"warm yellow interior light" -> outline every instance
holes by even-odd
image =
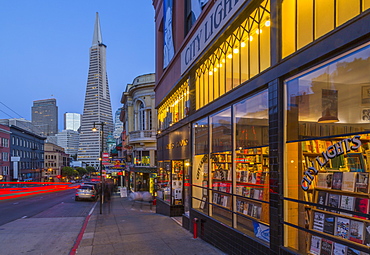
[[[209,71],[209,75],[213,75],[213,72],[211,71]]]
[[[232,59],[232,54],[230,52],[230,55],[229,53],[227,57],[230,59]]]
[[[215,67],[213,71],[216,72],[217,72],[217,68]]]
[[[250,36],[249,39],[251,41],[253,41],[253,36]]]
[[[268,27],[271,25],[270,20],[268,20],[265,22],[265,26]]]
[[[247,44],[243,41],[242,43],[241,41],[241,47],[245,47],[246,45]]]
[[[237,54],[239,53],[239,49],[238,48],[234,48],[233,51],[236,55]]]
[[[225,63],[225,59],[223,57],[221,61],[223,62],[221,63]]]

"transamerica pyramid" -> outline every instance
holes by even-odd
[[[110,96],[106,68],[106,46],[103,42],[98,13],[96,13],[96,17],[92,45],[90,48],[90,60],[84,105],[81,123],[81,130],[79,147],[77,160],[82,162],[83,165],[88,166],[92,166],[99,170],[100,160],[99,162],[102,141],[103,141],[103,151],[106,151],[106,139],[107,135],[113,132],[113,121]],[[95,125],[97,132],[92,131],[95,122]],[[103,140],[101,140],[101,133],[104,133]],[[103,132],[100,132],[103,128]]]

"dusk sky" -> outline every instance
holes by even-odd
[[[59,109],[59,129],[63,130],[63,116],[64,112],[83,113],[83,106],[85,95],[89,62],[89,50],[92,44],[93,32],[96,12],[99,13],[103,42],[107,47],[107,69],[113,114],[121,105],[120,101],[122,93],[125,89],[127,84],[132,82],[135,77],[143,74],[154,73],[154,9],[151,0],[110,0],[106,1],[96,0],[65,0],[61,1],[53,0],[15,0],[1,2],[0,11],[0,31],[1,35],[0,48],[1,91],[0,104],[0,119],[18,118],[22,117],[31,121],[31,108],[35,100],[55,98]]]

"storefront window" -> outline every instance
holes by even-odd
[[[302,253],[324,254],[327,250],[344,249],[357,254],[361,251],[368,251],[365,229],[369,227],[369,188],[370,126],[370,46],[366,46],[348,53],[335,59],[328,63],[286,81],[286,128],[286,142],[284,177],[285,245]],[[368,204],[362,209],[356,205],[361,203]]]
[[[236,200],[236,206],[237,228],[241,231],[247,233],[254,233],[254,224],[261,224],[268,228],[269,220],[269,159],[268,136],[268,93],[265,91],[234,105],[234,120],[236,133],[235,140],[236,145],[234,162],[236,170],[235,175],[236,182],[234,193]]]
[[[195,155],[193,161],[192,190],[192,201],[193,209],[198,210],[208,215],[209,192],[208,191],[209,186],[208,185],[209,182],[208,177],[209,168],[208,164],[209,142],[209,131],[208,118],[203,118],[205,119],[200,120],[193,124],[194,136],[194,147]]]
[[[232,198],[231,194],[232,190],[232,129],[231,108],[228,108],[210,117],[211,147],[211,152],[210,156],[211,164],[211,176],[210,185],[212,188],[211,196],[212,200],[212,205],[209,212],[211,216],[228,225],[232,226]]]
[[[172,186],[171,184],[172,192],[172,204],[175,205],[182,205],[183,203],[183,196],[182,192],[183,188],[183,181],[184,167],[184,163],[181,159],[181,161],[174,161],[176,160],[172,161]]]
[[[171,163],[168,161],[162,161],[158,162],[158,169],[157,188],[156,186],[157,193],[157,197],[168,203],[172,202],[171,201],[170,192],[170,183]]]

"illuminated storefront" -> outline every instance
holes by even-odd
[[[369,206],[369,193],[370,151],[370,62],[369,47],[370,25],[369,0],[348,1],[288,0],[281,1],[261,0],[248,1],[216,0],[205,4],[197,20],[192,19],[192,1],[175,1],[172,6],[174,55],[163,69],[161,13],[163,1],[152,1],[156,12],[157,51],[156,68],[156,107],[159,111],[157,139],[158,143],[158,160],[159,202],[167,205],[167,213],[156,211],[169,215],[181,204],[184,208],[182,215],[183,227],[192,231],[197,228],[200,237],[228,254],[338,254],[370,254],[369,246],[370,234],[366,232],[370,227]],[[350,187],[333,188],[334,174],[341,177]],[[343,201],[353,201],[353,207],[340,207]],[[329,186],[324,187],[324,177],[333,177]],[[363,212],[358,212],[357,203],[368,209]],[[339,225],[348,227],[348,234],[341,232]],[[337,198],[337,206],[328,202],[333,200]],[[175,196],[181,192],[181,203]]]

